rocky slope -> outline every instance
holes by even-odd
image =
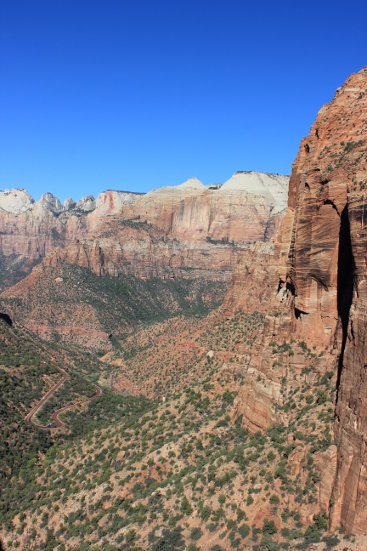
[[[294,338],[319,354],[317,370],[322,373],[333,373],[335,382],[335,439],[337,454],[324,475],[325,511],[329,514],[332,528],[340,525],[348,532],[365,532],[367,528],[366,436],[367,382],[365,369],[366,361],[366,305],[365,279],[367,255],[365,221],[367,198],[367,68],[349,78],[330,103],[321,109],[308,137],[302,140],[290,180],[288,210],[276,239],[277,245],[271,258],[259,251],[242,255],[234,272],[233,284],[226,302],[228,311],[241,307],[248,312],[259,310],[266,315],[264,334],[258,353],[249,360],[255,372],[243,390],[238,406],[246,424],[253,430],[266,428],[280,418],[277,409],[282,402],[282,386],[289,376],[299,377],[302,370],[310,368],[294,354],[274,363],[268,348],[274,347],[270,341]],[[260,383],[255,379],[259,371],[266,384]]]
[[[158,189],[146,194],[112,191],[101,193],[96,200],[91,196],[82,199],[76,203],[68,198],[63,205],[50,193],[45,194],[36,203],[25,190],[0,191],[0,252],[1,272],[0,289],[8,287],[29,272],[32,266],[56,248],[65,249],[72,243],[72,250],[66,256],[75,257],[78,242],[88,239],[89,243],[82,247],[88,251],[92,239],[90,255],[95,257],[89,261],[97,274],[95,250],[100,246],[98,239],[103,233],[103,247],[105,259],[111,252],[111,248],[121,249],[121,237],[124,241],[131,240],[118,260],[133,275],[150,277],[156,270],[152,258],[162,258],[162,268],[171,262],[176,266],[192,267],[183,251],[189,250],[188,257],[195,256],[197,268],[201,265],[208,249],[208,244],[246,244],[254,241],[271,239],[285,208],[288,180],[286,176],[250,172],[236,174],[223,185],[205,186],[194,178],[179,186]],[[118,220],[125,229],[130,225],[130,235],[118,233],[119,245],[115,247],[112,239],[106,241],[106,221],[109,217],[115,219],[114,232]],[[224,247],[222,264],[227,272],[231,269],[232,255]],[[147,236],[146,228],[152,225],[156,232],[154,236]],[[115,272],[116,268],[109,267],[108,273]],[[159,251],[154,245],[159,240]],[[204,267],[209,263],[207,258]]]

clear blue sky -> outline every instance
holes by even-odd
[[[177,184],[195,175],[205,183],[224,182],[237,169],[289,173],[301,139],[307,133],[321,105],[330,100],[349,74],[367,64],[367,2],[351,0],[236,1],[232,0],[0,0],[0,187],[26,187],[35,198],[49,190],[62,199],[70,195],[76,199],[88,193],[97,194],[106,188],[145,191],[162,185]]]

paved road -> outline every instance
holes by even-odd
[[[30,411],[26,416],[25,419],[26,422],[30,422],[39,428],[46,429],[51,428],[48,426],[40,425],[33,420],[33,417],[37,414],[40,409],[54,394],[64,383],[68,379],[68,375],[66,371],[59,367],[58,369],[62,375],[61,379],[45,394],[42,398]]]
[[[64,423],[60,420],[59,415],[60,415],[69,409],[73,406],[73,404],[69,404],[61,408],[52,414],[53,423],[51,427],[47,427],[53,429],[60,428],[64,426]],[[96,387],[95,385],[96,390],[95,394],[89,398],[87,398],[87,402],[88,401],[92,400],[98,397],[102,394],[102,392],[101,388],[96,385]]]
[[[61,368],[58,367],[58,369],[62,375],[61,379],[54,385],[30,411],[25,417],[25,421],[28,422],[33,423],[36,427],[41,429],[50,430],[63,427],[64,426],[63,422],[59,419],[59,415],[61,414],[71,407],[74,404],[69,404],[60,409],[56,411],[52,414],[53,423],[46,425],[42,425],[38,423],[34,420],[34,416],[38,413],[41,408],[55,393],[65,382],[68,378],[67,372]],[[95,384],[96,391],[94,395],[86,401],[92,400],[96,398],[102,394],[102,389]]]

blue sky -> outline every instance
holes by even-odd
[[[1,0],[0,5],[0,187],[26,187],[36,199],[45,191],[50,191],[62,199],[113,189],[148,190],[154,187],[177,184],[194,175],[206,183],[223,182],[237,170],[258,170],[289,174],[301,139],[308,131],[321,105],[329,101],[349,74],[362,68],[367,62],[367,2],[328,0],[254,2],[227,0],[132,0]]]

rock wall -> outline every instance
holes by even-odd
[[[96,237],[81,241],[77,240],[71,243],[67,248],[54,250],[44,258],[43,265],[54,267],[63,262],[90,269],[94,273],[99,276],[108,275],[115,277],[122,275],[132,275],[144,279],[155,277],[163,279],[188,278],[204,277],[210,280],[217,280],[228,281],[238,252],[237,247],[229,243],[220,243],[214,244],[205,240],[200,241],[190,240],[190,234],[180,240],[167,236],[165,232],[147,224],[139,222],[126,224],[122,220],[109,219],[100,227],[100,231]]]
[[[367,373],[366,320],[367,298],[366,288],[367,236],[365,225],[367,201],[367,69],[363,70],[349,78],[330,103],[321,109],[308,137],[302,141],[290,180],[289,207],[295,212],[287,275],[287,280],[294,295],[293,301],[292,326],[296,333],[313,343],[333,346],[339,358],[334,368],[338,371],[335,434],[338,450],[337,474],[331,501],[331,522],[334,527],[340,524],[349,532],[362,532],[367,530],[367,463],[366,447],[367,427]]]
[[[367,68],[349,77],[330,103],[320,110],[307,138],[303,139],[291,175],[289,189],[288,210],[275,240],[278,244],[272,257],[266,257],[259,251],[251,257],[242,256],[235,271],[227,304],[229,308],[241,307],[250,312],[257,308],[267,316],[261,347],[250,361],[250,366],[265,379],[266,393],[252,377],[245,390],[239,408],[250,429],[254,430],[254,403],[264,403],[262,410],[257,416],[257,428],[267,428],[274,420],[274,404],[279,403],[279,381],[287,369],[297,369],[297,358],[283,360],[271,368],[267,347],[271,338],[305,342],[314,350],[323,350],[323,357],[319,361],[319,370],[331,369],[335,372],[336,395],[335,418],[335,442],[337,446],[336,476],[328,474],[329,500],[325,508],[329,513],[332,528],[340,525],[348,532],[367,532],[367,284],[366,280],[367,254]],[[272,311],[277,311],[277,317],[272,319]]]
[[[285,208],[289,177],[251,172],[236,174],[222,186],[218,185],[206,187],[196,179],[191,179],[178,186],[158,189],[146,194],[135,194],[127,192],[107,191],[99,195],[96,202],[92,196],[85,197],[76,203],[68,198],[63,205],[51,193],[46,193],[36,203],[25,190],[0,191],[0,255],[6,268],[7,276],[0,277],[0,287],[6,288],[12,280],[12,272],[18,270],[19,274],[18,280],[30,271],[32,264],[36,263],[49,254],[53,257],[46,263],[54,263],[61,258],[90,267],[97,274],[107,274],[130,273],[139,277],[172,277],[179,270],[186,270],[185,277],[192,268],[205,272],[211,270],[230,273],[233,265],[234,246],[245,246],[255,241],[268,241],[275,232]],[[56,248],[65,249],[66,253],[54,252]]]

